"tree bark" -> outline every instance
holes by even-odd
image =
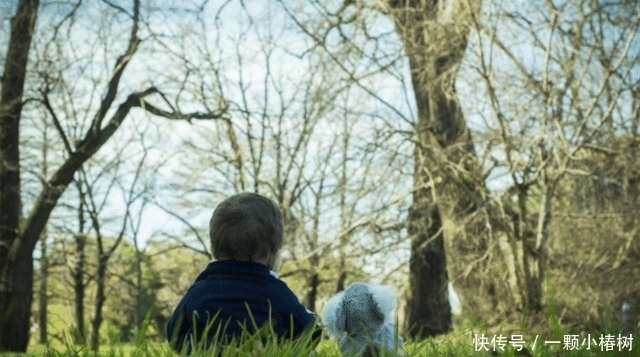
[[[83,233],[75,234],[75,262],[72,273],[73,277],[74,293],[74,315],[75,327],[74,342],[78,344],[82,344],[86,341],[85,330],[84,310],[85,288],[84,276],[85,270],[85,263],[86,259],[85,254],[86,237]]]
[[[527,308],[534,313],[542,313],[544,304],[543,287],[546,259],[546,251],[547,241],[549,237],[548,227],[552,217],[551,207],[554,191],[555,183],[546,179],[544,183],[543,192],[538,213],[538,222],[534,239],[525,242],[528,246],[525,253],[526,261],[525,259],[527,294]]]
[[[338,273],[339,273],[338,278],[336,284],[335,292],[336,294],[344,290],[347,276],[346,268],[344,263],[344,259],[340,258],[339,268]]]
[[[29,250],[25,249],[19,249],[15,255],[11,254],[9,263],[6,269],[9,273],[3,276],[3,279],[8,279],[10,290],[0,292],[0,312],[2,319],[0,322],[0,351],[25,352],[28,344],[29,338],[30,321],[33,289],[33,264],[32,253],[33,249]]]
[[[48,300],[47,289],[49,269],[49,265],[47,253],[47,249],[46,234],[43,234],[40,244],[41,248],[40,269],[40,277],[38,293],[38,325],[39,337],[38,342],[42,344],[47,344],[48,340],[47,331],[47,326],[48,322],[47,318]]]
[[[518,283],[520,281],[518,277],[517,262],[516,256],[510,243],[507,234],[501,232],[498,238],[498,245],[503,257],[505,263],[507,278],[507,283],[513,305],[518,308],[522,307],[522,301],[523,301],[520,287]]]
[[[97,351],[99,347],[99,332],[103,319],[102,313],[104,304],[106,300],[105,288],[106,282],[106,275],[107,263],[110,257],[104,253],[100,253],[98,259],[98,264],[96,278],[96,291],[94,303],[94,310],[91,322],[90,346],[93,351]]]
[[[148,304],[143,304],[143,297],[146,297],[144,286],[142,270],[142,252],[138,249],[137,238],[134,242],[136,259],[135,266],[135,313],[134,318],[136,339],[141,338],[140,334],[142,327],[143,322],[145,315],[148,311],[144,311],[142,310],[150,307],[146,305]],[[152,306],[149,308],[154,308]]]
[[[83,180],[78,178],[75,182],[79,197],[78,212],[78,233],[74,235],[75,247],[74,265],[71,271],[74,291],[74,312],[75,332],[73,336],[75,344],[84,344],[86,341],[84,317],[84,302],[85,294],[84,273],[86,258],[85,254],[86,236],[84,233],[85,229],[85,207],[86,195],[83,189]]]
[[[430,199],[430,190],[422,189],[420,193],[413,196],[414,202],[410,210],[408,225],[408,232],[411,237],[411,253],[409,265],[409,291],[405,314],[405,330],[408,338],[419,339],[444,333],[452,329],[451,311],[447,296],[448,292],[447,288],[448,278],[442,228],[442,222],[438,208]]]
[[[391,13],[409,61],[417,111],[413,201],[407,223],[409,234],[411,238],[410,281],[405,316],[405,328],[407,337],[414,339],[445,333],[451,329],[451,315],[447,292],[448,276],[444,239],[443,226],[444,220],[456,220],[469,212],[473,207],[469,198],[461,194],[461,190],[445,184],[450,176],[457,176],[457,172],[451,172],[449,162],[466,169],[476,157],[472,139],[463,116],[455,90],[457,70],[464,56],[471,24],[480,2],[473,2],[474,8],[469,7],[471,3],[461,0],[454,0],[449,2],[408,0],[390,1]],[[446,203],[437,197],[446,198]]]
[[[14,351],[21,352],[26,350],[29,333],[29,321],[33,287],[33,264],[31,254],[19,249],[19,227],[22,210],[21,195],[19,143],[19,125],[23,103],[23,97],[29,51],[35,26],[39,4],[39,0],[21,0],[18,4],[17,11],[11,22],[11,34],[5,61],[4,72],[1,78],[2,88],[0,95],[0,351]]]
[[[32,255],[40,235],[59,199],[83,164],[104,145],[121,125],[132,108],[139,107],[154,115],[177,120],[202,119],[222,119],[227,107],[215,112],[184,113],[177,111],[165,111],[146,102],[144,97],[160,91],[153,87],[131,94],[116,109],[105,125],[104,121],[114,102],[122,75],[136,51],[140,41],[137,35],[140,5],[140,0],[134,0],[133,21],[128,47],[116,61],[113,72],[107,85],[105,96],[84,138],[73,148],[68,145],[69,156],[44,185],[25,221],[20,221],[21,213],[19,140],[19,121],[22,109],[22,101],[29,49],[33,33],[39,2],[35,0],[20,0],[16,14],[12,20],[11,34],[2,81],[2,91],[0,98],[0,351],[11,351],[24,352],[28,343],[30,311],[33,291],[33,266]]]
[[[319,275],[317,269],[318,259],[315,254],[310,260],[311,265],[309,274],[307,280],[307,291],[305,295],[305,306],[310,310],[315,311],[319,283],[320,283]]]

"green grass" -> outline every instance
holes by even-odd
[[[561,327],[558,319],[554,318],[555,310],[549,308],[548,327],[540,332],[526,331],[524,322],[519,326],[496,328],[489,328],[477,322],[463,321],[458,323],[458,328],[449,334],[423,340],[405,343],[403,347],[407,357],[478,356],[490,356],[519,357],[528,355],[520,353],[514,348],[517,336],[521,336],[525,348],[533,357],[570,356],[605,356],[609,357],[628,356],[640,356],[640,341],[633,340],[631,347],[618,348],[617,339],[620,329],[614,324],[602,324],[604,332],[591,331],[591,349],[587,350],[584,341],[585,336],[576,337],[578,350],[563,350],[566,332]],[[166,342],[158,341],[147,335],[148,318],[136,343],[128,344],[102,344],[98,353],[91,351],[88,346],[73,344],[69,334],[62,334],[63,338],[55,338],[49,345],[31,344],[27,354],[12,354],[0,352],[0,356],[15,357],[30,356],[65,357],[69,356],[78,357],[141,357],[186,356],[186,353],[178,354],[173,351]],[[293,341],[280,342],[272,329],[259,329],[259,333],[252,335],[246,334],[225,347],[220,357],[259,356],[304,357],[309,355],[312,349],[310,346],[311,334],[307,334]],[[316,357],[342,357],[335,339],[323,339],[315,349]],[[191,356],[211,357],[216,346],[206,349],[202,346],[196,346],[195,352]],[[612,350],[607,350],[597,345],[601,336],[605,337],[609,334],[613,339]],[[557,344],[544,343],[553,340],[561,342]]]
[[[30,356],[118,357],[177,356],[166,343],[150,341],[142,341],[137,344],[104,345],[100,348],[100,352],[96,354],[84,346],[76,346],[59,342],[48,346],[40,345],[31,345],[27,354],[0,354],[7,357]],[[407,356],[427,356],[431,357],[446,356],[493,356],[493,345],[490,341],[494,335],[485,334],[489,341],[488,350],[483,349],[479,350],[473,340],[473,334],[468,330],[464,332],[454,332],[444,336],[405,344],[404,349]],[[222,357],[235,356],[269,356],[296,357],[309,355],[310,348],[301,342],[293,342],[276,344],[274,339],[268,339],[266,344],[257,343],[256,339],[249,338],[230,346],[223,351]],[[562,337],[546,336],[539,336],[535,349],[531,348],[536,335],[523,336],[526,347],[534,357],[561,356],[605,356],[609,357],[628,356],[640,356],[640,348],[633,347],[631,351],[627,349],[618,352],[617,347],[612,351],[600,351],[600,347],[594,346],[588,352],[583,345],[578,351],[567,351],[562,349],[562,344],[558,345],[545,344],[544,341],[554,339],[562,341]],[[324,339],[317,347],[316,351],[318,357],[341,357],[336,341]],[[508,357],[523,356],[515,351],[507,341],[503,352],[496,343],[496,355]],[[211,350],[194,352],[193,356],[212,356]],[[511,334],[503,334],[509,341]]]

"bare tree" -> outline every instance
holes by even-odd
[[[87,238],[86,221],[86,193],[84,184],[82,178],[75,180],[79,200],[77,208],[78,224],[78,230],[73,235],[75,246],[74,263],[71,268],[74,296],[74,319],[76,331],[74,335],[76,343],[84,344],[86,340],[85,315],[85,292],[88,282],[85,281],[86,269],[86,252],[85,250]]]
[[[19,124],[23,102],[23,95],[29,49],[35,24],[39,1],[26,1],[20,1],[11,25],[11,38],[5,59],[4,71],[1,79],[2,89],[0,100],[0,119],[2,127],[0,142],[0,212],[0,274],[0,350],[24,351],[28,340],[30,303],[32,286],[28,284],[32,280],[31,254],[22,254],[18,257],[18,251],[11,246],[19,239],[18,227],[20,223],[21,211],[19,157]],[[10,270],[23,270],[22,276],[13,277],[14,273]],[[41,232],[39,232],[32,238],[34,247]],[[16,262],[25,262],[16,268]]]
[[[395,117],[409,123],[414,129],[409,138],[415,144],[413,201],[407,223],[408,233],[412,241],[411,256],[409,264],[410,276],[405,328],[410,337],[431,336],[451,330],[451,321],[447,295],[448,279],[444,237],[452,232],[443,232],[443,227],[455,225],[446,222],[462,223],[474,211],[476,203],[465,192],[482,187],[482,182],[472,179],[477,166],[473,142],[459,103],[454,86],[458,69],[465,53],[473,19],[480,7],[480,1],[432,1],[338,2],[311,1],[321,17],[328,20],[317,29],[303,23],[300,16],[287,6],[288,12],[302,29],[337,62],[342,70],[349,74],[356,84],[392,112]],[[383,73],[393,78],[402,78],[400,57],[388,55],[392,46],[387,32],[376,30],[369,24],[374,23],[384,29],[384,24],[375,20],[381,13],[394,22],[396,38],[400,38],[404,54],[409,60],[410,79],[417,115],[415,120],[409,120],[399,105],[371,89],[364,77],[357,75],[358,70],[350,65],[355,54],[368,63],[369,73]],[[341,50],[336,52],[333,36],[338,36]],[[367,46],[371,46],[376,50],[369,52]]]
[[[184,156],[184,163],[174,176],[182,181],[175,184],[179,197],[172,198],[174,204],[164,206],[180,207],[181,221],[189,227],[192,244],[198,251],[206,252],[208,245],[204,227],[206,223],[183,217],[196,217],[213,209],[215,203],[232,193],[244,191],[260,192],[274,199],[283,211],[286,231],[285,266],[281,277],[304,282],[298,291],[308,308],[315,309],[326,293],[335,292],[336,284],[327,284],[329,277],[334,275],[344,284],[355,276],[361,276],[366,251],[352,248],[359,245],[355,240],[372,241],[364,233],[380,219],[391,204],[386,198],[398,194],[390,186],[404,176],[399,169],[409,158],[401,155],[384,156],[381,142],[394,135],[384,130],[384,110],[372,108],[365,91],[357,86],[350,74],[339,69],[339,62],[327,59],[324,52],[308,47],[307,35],[290,30],[291,19],[278,5],[255,2],[255,7],[247,5],[238,19],[221,16],[220,26],[231,20],[239,31],[233,31],[229,44],[225,46],[220,38],[205,40],[229,51],[210,52],[205,45],[196,45],[203,52],[195,54],[225,65],[216,73],[205,67],[200,67],[201,76],[219,76],[225,98],[229,101],[230,122],[219,121],[210,125],[193,127],[193,134],[185,140],[194,155]],[[284,43],[281,31],[289,31]],[[189,237],[180,237],[181,242],[188,242]],[[363,73],[361,77],[366,78],[372,74]],[[401,191],[408,188],[398,185]],[[379,184],[388,181],[389,186]]]
[[[503,197],[494,197],[496,214],[510,218],[512,222],[499,228],[504,234],[500,244],[507,270],[509,291],[517,309],[523,308],[534,313],[542,311],[545,302],[543,287],[548,266],[549,246],[553,234],[550,230],[555,212],[561,204],[568,179],[600,177],[594,169],[599,165],[585,164],[599,154],[614,155],[618,149],[612,146],[634,121],[625,107],[638,83],[632,72],[640,63],[637,51],[631,50],[637,41],[640,18],[623,14],[638,14],[637,4],[609,4],[599,1],[582,2],[569,0],[560,2],[540,1],[528,3],[526,8],[517,8],[506,2],[494,1],[478,30],[475,65],[471,66],[485,88],[480,90],[490,104],[490,123],[498,128],[487,132],[492,141],[499,142],[500,150],[486,148],[510,178]]]
[[[84,169],[80,171],[84,188],[83,194],[79,196],[90,220],[92,230],[96,240],[96,262],[94,278],[96,288],[94,297],[89,340],[90,347],[96,351],[99,347],[99,333],[103,319],[103,307],[108,297],[106,292],[109,263],[128,233],[131,234],[136,242],[140,221],[139,216],[132,231],[133,208],[137,203],[142,202],[142,207],[137,211],[140,216],[148,199],[148,184],[141,184],[144,178],[145,171],[152,172],[156,170],[146,170],[148,150],[144,145],[141,153],[134,153],[137,163],[130,173],[122,167],[124,163],[134,161],[131,152],[125,144],[118,155],[114,155],[112,164],[105,165],[108,172],[101,168],[92,179]],[[115,218],[120,222],[119,227],[113,236],[110,245],[106,239],[110,237],[105,228],[106,223],[113,220],[106,217],[106,209],[111,203],[115,192],[122,192],[122,208],[118,211],[123,212]],[[126,153],[131,157],[125,158],[121,157]],[[140,316],[136,314],[139,324],[141,321]],[[136,254],[140,254],[136,243]],[[99,183],[106,180],[106,185]],[[100,191],[101,185],[106,186]]]
[[[408,220],[408,230],[412,242],[410,268],[409,294],[406,308],[405,329],[411,338],[431,336],[449,331],[451,327],[451,316],[447,290],[448,278],[445,245],[445,239],[455,239],[445,236],[444,228],[448,219],[459,224],[475,209],[475,205],[457,185],[447,185],[451,176],[461,178],[458,183],[468,189],[475,188],[476,182],[466,182],[464,173],[472,171],[476,161],[474,145],[455,90],[455,84],[459,67],[465,54],[472,22],[480,7],[480,1],[437,1],[433,2],[409,1],[389,1],[390,15],[394,21],[408,58],[418,117],[415,127],[416,139],[413,201]]]
[[[51,121],[63,140],[67,156],[65,160],[45,182],[36,200],[21,223],[20,219],[22,207],[20,186],[19,125],[24,102],[23,97],[29,51],[38,9],[38,1],[25,1],[20,1],[12,25],[11,36],[5,62],[0,103],[0,115],[3,127],[0,147],[0,240],[0,350],[25,351],[29,336],[29,320],[33,287],[33,262],[31,255],[52,211],[62,194],[82,165],[106,143],[121,125],[133,108],[141,108],[154,115],[176,120],[197,119],[217,119],[223,116],[224,107],[213,108],[206,112],[184,113],[174,108],[160,90],[152,85],[139,91],[133,91],[119,104],[115,104],[119,90],[119,84],[128,65],[138,50],[140,43],[139,31],[141,24],[140,1],[133,1],[131,12],[108,2],[102,4],[113,11],[114,16],[128,17],[131,25],[124,49],[115,61],[106,82],[102,84],[104,92],[102,99],[83,135],[79,135],[79,141],[68,140],[70,135],[64,131],[63,121],[55,110],[49,110]],[[55,87],[41,77],[41,96],[32,104],[47,107]],[[159,96],[172,109],[166,110],[152,104],[146,99],[153,95]],[[74,16],[74,6],[63,22]],[[68,34],[74,33],[74,27],[70,25]],[[54,36],[61,34],[54,30]]]
[[[151,285],[149,281],[145,280],[145,269],[150,269],[148,249],[151,242],[142,243],[141,230],[144,220],[144,216],[155,192],[155,174],[167,163],[163,160],[152,163],[146,163],[147,157],[154,156],[155,145],[148,143],[149,139],[146,138],[148,129],[143,127],[138,132],[137,142],[142,148],[137,169],[129,191],[130,196],[135,190],[135,205],[129,205],[125,213],[128,218],[128,237],[131,241],[134,250],[133,277],[127,276],[119,277],[132,288],[134,299],[133,321],[135,338],[140,340],[144,321],[147,314],[151,321],[155,321],[160,334],[164,333],[166,320],[162,317],[158,307],[150,304],[149,290],[154,297],[157,286]],[[127,190],[123,182],[118,185],[122,191]]]
[[[319,63],[312,63],[303,78],[294,78],[281,70],[282,53],[274,33],[276,23],[253,19],[250,10],[245,9],[244,29],[240,36],[255,35],[261,48],[253,54],[236,45],[235,53],[223,54],[234,57],[238,80],[225,80],[225,91],[230,98],[229,112],[233,120],[228,122],[219,122],[213,127],[194,128],[195,136],[187,139],[187,144],[197,155],[184,158],[184,167],[202,167],[196,171],[181,170],[175,174],[189,182],[198,182],[197,187],[185,188],[180,192],[182,208],[192,207],[199,211],[210,211],[212,206],[203,207],[199,202],[209,203],[235,192],[252,191],[263,193],[274,199],[283,211],[288,246],[304,238],[307,252],[316,250],[319,243],[319,212],[307,216],[295,209],[301,197],[315,180],[325,180],[317,175],[309,175],[313,167],[327,171],[328,156],[333,151],[325,144],[320,147],[316,137],[320,121],[331,111],[330,103],[341,91],[329,77],[329,72]],[[304,269],[309,282],[306,300],[313,306],[319,280],[317,272]],[[207,239],[198,234],[197,224],[180,219],[190,227],[198,250],[204,252],[208,250]],[[259,78],[245,75],[246,69],[258,65],[265,69]],[[326,192],[320,187],[314,207],[320,209],[321,197]],[[311,264],[316,268],[319,255],[315,251],[307,258],[317,263]],[[214,53],[202,52],[202,57],[216,58]],[[210,195],[211,200],[202,200],[203,194]],[[195,200],[190,198],[190,191],[197,195]],[[256,64],[256,59],[260,59],[263,63]],[[288,55],[290,62],[295,57]],[[316,155],[325,159],[317,159]],[[238,39],[237,44],[243,43]]]

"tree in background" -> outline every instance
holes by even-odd
[[[169,312],[161,311],[162,302],[158,299],[164,292],[160,277],[167,273],[169,265],[164,270],[153,262],[159,252],[155,250],[156,245],[150,244],[145,251],[137,252],[131,241],[122,240],[116,253],[111,257],[106,276],[104,293],[108,297],[104,301],[103,307],[104,313],[99,335],[99,344],[128,343],[136,341],[139,327],[136,314],[142,315],[142,320],[149,316],[149,323],[146,336],[150,339],[162,340],[164,332],[164,321],[157,315],[164,313],[168,316]],[[69,267],[64,264],[57,264],[50,267],[48,283],[49,296],[48,311],[49,317],[48,336],[49,340],[64,344],[73,343],[74,323],[75,317],[72,313],[75,302],[73,281],[69,277]],[[51,261],[56,262],[73,256],[75,248],[71,238],[60,235],[50,243],[48,252]],[[98,265],[97,257],[92,254],[87,256],[86,266],[93,271],[85,283],[85,304],[90,307],[94,300],[97,287],[93,272]],[[87,251],[97,251],[97,240],[91,235],[87,235]],[[138,260],[143,261],[140,265],[142,291],[138,291],[137,283]],[[104,244],[111,247],[115,242],[114,238],[104,237]],[[171,262],[178,261],[184,266],[190,262],[186,260],[180,261],[177,255],[173,255]],[[93,313],[90,308],[85,314],[84,319],[89,320]],[[181,252],[183,258],[193,259],[193,257]],[[41,277],[38,273],[35,280],[40,281]],[[161,279],[169,282],[169,277]],[[140,307],[140,314],[135,310]],[[164,265],[170,261],[163,261]]]
[[[293,33],[281,36],[291,22],[277,5],[255,2],[255,6],[242,7],[237,17],[226,17],[223,9],[217,26],[224,28],[232,23],[235,29],[231,38],[203,38],[204,43],[195,45],[198,50],[184,61],[193,61],[201,56],[217,64],[212,68],[203,66],[198,69],[201,77],[216,77],[229,104],[230,123],[221,121],[194,126],[185,143],[195,154],[182,156],[180,169],[172,173],[171,186],[175,196],[159,199],[158,205],[181,210],[180,219],[189,229],[188,238],[174,233],[176,240],[192,246],[205,254],[208,249],[206,224],[215,205],[229,194],[245,191],[259,192],[274,199],[284,212],[286,236],[283,279],[305,279],[304,290],[298,292],[309,309],[318,309],[331,263],[337,260],[342,267],[338,281],[341,285],[359,274],[369,252],[397,246],[397,241],[384,241],[391,236],[383,228],[374,236],[374,226],[386,228],[397,207],[406,201],[400,199],[408,189],[401,180],[405,176],[401,169],[408,160],[401,143],[392,150],[385,150],[384,142],[398,144],[399,139],[386,129],[378,108],[370,108],[366,96],[350,77],[336,68],[336,62],[327,59],[323,52],[310,48],[306,35]],[[227,51],[210,52],[206,49],[212,44]],[[380,186],[380,182],[400,182],[397,186]],[[212,25],[203,20],[203,27]]]
[[[135,244],[136,258],[140,259],[138,250],[137,237],[142,212],[150,194],[148,186],[138,184],[143,178],[148,150],[143,143],[143,152],[134,154],[129,152],[129,156],[126,160],[119,155],[113,157],[112,165],[106,165],[110,172],[100,170],[94,178],[89,178],[84,170],[81,171],[86,192],[79,196],[91,222],[91,226],[96,242],[96,262],[94,278],[96,287],[91,320],[89,344],[92,350],[97,351],[100,343],[100,330],[103,319],[103,309],[107,296],[107,277],[110,261],[125,238],[125,234],[129,233]],[[111,197],[111,193],[114,186],[122,195],[122,208],[119,213],[120,229],[112,236],[113,240],[110,245],[105,242],[105,235],[103,223],[109,219],[102,217]],[[133,156],[139,156],[135,169],[131,172],[127,172],[120,167],[122,162],[133,161]],[[136,264],[134,286],[142,285],[140,261],[136,259]],[[141,206],[138,211],[136,222],[132,222],[134,206],[141,201]],[[104,192],[98,192],[99,181],[106,181]],[[137,308],[134,312],[137,323],[141,324],[140,313]],[[121,153],[127,152],[125,147]]]
[[[20,119],[23,112],[39,106],[48,107],[58,92],[58,87],[48,79],[60,80],[75,70],[90,68],[45,61],[51,58],[58,58],[50,53],[39,64],[55,64],[60,72],[52,73],[46,70],[34,76],[33,91],[28,93],[29,105],[25,106],[24,92],[31,40],[33,36],[50,36],[52,41],[66,34],[74,36],[78,22],[72,21],[81,2],[69,7],[61,5],[62,18],[53,20],[53,32],[43,26],[43,32],[37,27],[34,33],[35,20],[38,10],[38,1],[21,0],[18,4],[12,25],[11,34],[5,59],[0,102],[0,116],[3,130],[0,139],[0,242],[0,350],[25,351],[29,337],[29,325],[33,286],[33,265],[32,254],[51,213],[60,197],[84,163],[104,145],[123,122],[133,108],[141,108],[154,115],[172,119],[218,119],[223,115],[224,107],[217,107],[205,112],[181,113],[156,86],[148,82],[146,88],[138,91],[132,89],[126,98],[118,95],[123,74],[139,49],[141,20],[140,1],[133,1],[130,11],[105,1],[102,5],[103,14],[110,11],[110,18],[128,19],[131,25],[128,36],[118,37],[121,55],[113,63],[107,75],[97,80],[95,89],[102,93],[93,97],[100,103],[96,106],[88,106],[83,113],[88,122],[83,133],[69,133],[65,131],[65,117],[59,117],[55,105],[51,105],[50,120],[64,143],[65,161],[56,168],[52,168],[53,174],[44,180],[40,193],[22,220],[22,201],[20,183]],[[148,102],[147,97],[156,94],[172,109],[165,110]],[[77,37],[66,39],[66,45],[76,43]],[[66,31],[57,31],[63,26],[68,26]],[[87,29],[82,28],[84,42]],[[78,102],[78,107],[83,107],[85,103]]]
[[[19,228],[22,211],[20,185],[19,125],[22,112],[25,80],[28,56],[37,15],[39,0],[19,1],[17,12],[12,19],[11,37],[5,60],[0,99],[0,124],[3,128],[0,132],[0,280],[0,350],[25,351],[28,340],[30,303],[33,287],[29,283],[32,279],[33,272],[31,254],[43,228],[39,229],[36,234],[31,236],[31,247],[20,248],[15,242],[20,242]]]
[[[468,197],[470,192],[484,191],[484,183],[477,173],[478,166],[472,138],[461,109],[455,88],[458,70],[466,51],[469,34],[480,7],[480,1],[386,1],[382,2],[346,1],[335,2],[312,0],[307,7],[281,2],[303,32],[313,39],[314,45],[323,48],[329,56],[354,83],[389,112],[388,129],[404,135],[404,141],[414,143],[412,204],[407,219],[407,232],[411,240],[411,256],[409,260],[409,287],[405,315],[405,329],[409,337],[416,338],[436,335],[451,330],[451,317],[447,293],[448,276],[444,241],[454,241],[467,229],[445,229],[445,227],[465,227],[476,208],[484,204]],[[408,108],[401,102],[376,90],[368,79],[375,75],[396,83],[396,91],[404,95],[403,101],[413,102]],[[316,16],[322,20],[308,21],[307,8],[316,8]],[[400,128],[396,122],[411,125],[411,130]],[[408,59],[408,81],[404,71],[406,67],[405,58]],[[392,21],[392,27],[382,19],[381,15]]]
[[[552,276],[566,282],[567,264],[576,253],[569,253],[568,246],[577,251],[584,251],[585,240],[561,225],[553,225],[556,212],[576,213],[577,207],[585,205],[590,199],[572,207],[570,188],[582,189],[571,182],[614,181],[627,188],[635,166],[625,159],[623,178],[610,171],[605,174],[602,163],[621,153],[621,142],[632,158],[637,134],[637,105],[632,101],[640,79],[634,73],[640,66],[640,55],[634,48],[638,41],[638,3],[607,3],[599,1],[584,2],[569,0],[560,2],[544,1],[528,2],[525,7],[502,1],[489,2],[478,29],[478,35],[473,48],[474,58],[464,72],[470,78],[468,95],[481,94],[488,105],[475,110],[487,123],[483,150],[494,162],[492,175],[502,172],[506,178],[500,186],[501,197],[491,194],[496,216],[510,217],[511,223],[496,227],[504,233],[497,243],[503,256],[507,290],[513,309],[538,314],[544,311],[546,274],[550,266],[560,269]],[[624,241],[631,242],[636,234],[627,227],[620,230],[632,234]],[[552,244],[554,235],[568,237]],[[594,197],[607,191],[598,190]],[[589,260],[580,258],[580,265]]]
[[[35,27],[20,119],[20,203],[26,220],[15,241],[9,242],[10,231],[1,231],[0,257],[32,256],[23,246],[33,229],[26,213],[49,212],[48,238],[41,238],[44,255],[36,259],[38,282],[49,285],[41,301],[49,303],[49,336],[58,339],[60,301],[71,302],[74,284],[79,289],[75,299],[86,304],[97,291],[96,276],[104,276],[101,341],[126,341],[135,337],[148,306],[159,337],[165,317],[208,260],[207,223],[215,204],[232,193],[255,190],[276,200],[284,212],[288,240],[282,274],[309,307],[321,307],[324,297],[340,290],[353,279],[375,280],[409,288],[405,327],[414,338],[441,333],[451,328],[445,285],[454,280],[468,312],[490,326],[509,324],[528,314],[546,326],[545,299],[552,294],[559,308],[559,320],[582,332],[601,307],[636,301],[638,296],[638,187],[638,6],[635,2],[565,1],[327,1],[321,0],[265,2],[257,0],[178,5],[172,12],[142,5],[139,14],[112,2],[45,4],[63,11],[47,11]],[[129,190],[136,164],[148,141],[129,142],[126,134],[137,131],[123,118],[137,105],[147,110],[130,112],[138,124],[158,115],[174,119],[189,119],[180,109],[199,109],[194,118],[220,115],[219,121],[175,123],[163,135],[161,160],[171,157],[173,165],[159,165],[134,192]],[[144,213],[159,207],[183,225],[184,230],[157,218],[151,244],[141,232]],[[13,281],[2,277],[3,296],[30,282],[13,273]],[[112,263],[95,275],[100,259],[92,253],[100,247]],[[59,266],[60,261],[71,263],[75,279]],[[144,101],[152,97],[170,110],[165,111]],[[76,325],[88,318],[86,311],[76,311]],[[107,123],[109,117],[126,128],[118,131]],[[59,198],[62,188],[74,183],[78,186]],[[138,191],[155,185],[153,198]],[[39,192],[54,192],[49,201],[40,199]],[[123,208],[128,198],[139,198],[128,210]],[[11,317],[10,323],[29,327],[27,322]],[[126,53],[120,60],[110,59],[112,53]],[[70,286],[60,286],[63,275]]]
[[[462,111],[455,87],[459,67],[465,55],[474,17],[478,15],[481,1],[388,1],[390,15],[394,21],[408,59],[412,85],[417,109],[417,120],[415,124],[414,191],[407,224],[411,242],[409,290],[404,326],[408,336],[412,338],[428,337],[447,332],[452,328],[447,286],[449,281],[445,240],[455,240],[456,236],[444,237],[454,232],[444,230],[447,225],[463,225],[465,220],[476,208],[477,204],[467,197],[467,191],[474,191],[477,185],[473,168],[477,166],[473,141]]]

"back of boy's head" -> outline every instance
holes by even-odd
[[[216,207],[210,222],[210,238],[212,254],[217,260],[265,261],[271,266],[283,244],[283,220],[282,213],[272,200],[255,193],[240,193],[227,198]]]

